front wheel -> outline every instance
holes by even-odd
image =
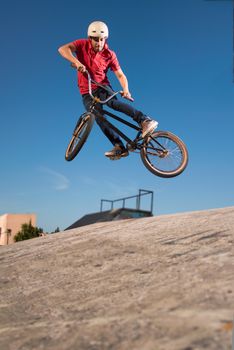
[[[82,114],[78,121],[74,131],[72,137],[66,150],[65,157],[66,160],[69,161],[73,160],[79,152],[83,146],[88,137],[93,125],[95,118],[95,116],[91,113],[85,113],[83,114]]]
[[[146,168],[154,174],[160,177],[168,178],[177,176],[182,173],[185,169],[187,165],[188,161],[188,152],[186,147],[182,140],[181,140],[175,135],[169,132],[165,131],[157,131],[146,139],[142,146],[141,151],[141,158]]]

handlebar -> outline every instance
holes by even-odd
[[[96,98],[92,93],[92,88],[91,83],[93,83],[101,87],[109,92],[111,92],[111,89],[106,87],[103,85],[99,83],[92,79],[88,71],[86,69],[84,73],[86,73],[88,77],[88,81],[89,93],[93,100],[96,100]],[[110,100],[115,96],[120,93],[121,93],[121,91],[117,91],[110,95],[106,100],[102,100],[98,99],[98,103],[104,104],[108,102]]]
[[[87,74],[88,78],[88,83],[89,93],[93,100],[95,100],[99,103],[104,104],[106,103],[119,93],[122,94],[122,92],[121,90],[113,93],[113,95],[112,93],[113,91],[107,86],[101,84],[92,79],[87,69],[83,72]],[[98,98],[94,96],[93,96],[92,92],[92,88],[91,83],[95,83],[94,84],[101,87],[110,93],[111,93],[111,95],[105,100],[96,99]],[[73,68],[77,68],[76,67],[72,62],[71,65]],[[134,99],[132,98],[126,98],[130,100],[130,101],[134,101]]]

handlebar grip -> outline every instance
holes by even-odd
[[[134,98],[130,97],[124,97],[123,95],[123,91],[120,91],[121,96],[124,98],[129,100],[133,102],[134,100]]]

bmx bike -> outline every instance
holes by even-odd
[[[178,137],[172,133],[167,131],[156,131],[150,135],[142,137],[142,128],[123,119],[106,110],[103,109],[103,113],[137,131],[135,139],[131,139],[105,118],[105,123],[126,141],[126,148],[131,152],[140,153],[143,163],[148,170],[158,177],[169,178],[177,176],[185,170],[188,162],[188,151],[183,141]],[[95,118],[94,110],[97,103],[101,104],[105,104],[122,91],[113,92],[108,86],[102,85],[91,79],[90,74],[86,71],[88,77],[89,93],[93,100],[93,101],[88,112],[83,113],[78,120],[65,153],[65,159],[69,161],[73,160],[80,151],[87,139],[93,126]],[[104,101],[93,95],[91,84],[92,83],[108,91],[109,96]]]

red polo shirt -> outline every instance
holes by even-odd
[[[80,39],[73,42],[76,48],[75,52],[78,60],[85,66],[91,75],[92,79],[93,79],[99,83],[106,85],[110,84],[107,77],[107,72],[109,68],[113,71],[120,69],[119,63],[115,53],[109,49],[107,43],[105,43],[104,48],[99,52],[95,52],[92,47],[91,40],[89,39]],[[88,82],[87,75],[82,73],[78,72],[78,84],[81,94],[85,94],[88,93]],[[92,89],[98,88],[96,84],[92,84]]]

